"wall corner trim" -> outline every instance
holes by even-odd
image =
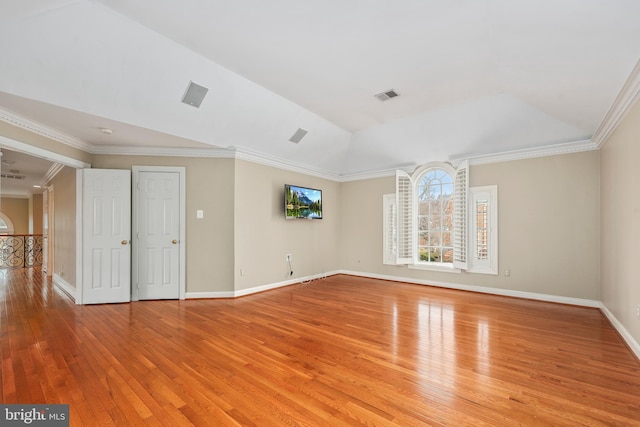
[[[640,362],[640,345],[632,336],[626,329],[623,325],[604,304],[603,302],[600,308],[603,313],[612,324],[617,331],[623,339],[627,345],[632,351]]]
[[[53,284],[58,287],[64,292],[72,298],[75,303],[76,300],[76,292],[75,288],[55,272],[52,277]]]
[[[619,93],[598,127],[591,138],[598,148],[602,147],[613,133],[629,111],[640,98],[640,59],[636,64]]]

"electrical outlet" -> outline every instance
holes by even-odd
[[[292,255],[290,254],[286,254],[286,259],[284,259],[288,262],[290,262],[292,259]]]
[[[640,318],[640,304],[638,304],[636,308],[636,316],[639,320]]]

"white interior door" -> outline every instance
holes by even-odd
[[[155,171],[140,171],[137,175],[136,207],[134,217],[136,223],[136,232],[137,278],[138,299],[180,299],[180,277],[181,219],[180,208],[181,174],[177,172]]]
[[[83,248],[82,300],[82,304],[129,302],[131,297],[131,172],[127,170],[84,169],[82,178],[83,188]]]

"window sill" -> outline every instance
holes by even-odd
[[[454,265],[448,266],[441,265],[425,264],[412,264],[407,266],[410,269],[422,270],[431,271],[451,273],[457,273],[457,274],[461,273],[461,270],[452,266]]]

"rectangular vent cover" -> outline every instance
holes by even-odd
[[[23,180],[27,177],[23,175],[10,175],[6,174],[2,173],[4,174],[0,174],[0,178],[12,179],[17,180]]]
[[[386,91],[375,95],[375,97],[379,99],[381,101],[385,101],[395,97],[399,96],[397,92],[395,90],[391,89],[391,90]]]
[[[199,85],[191,81],[183,97],[182,102],[189,105],[199,108],[204,98],[208,91],[208,88]]]
[[[290,141],[295,143],[299,143],[302,139],[308,132],[308,131],[301,128],[299,128],[292,136],[289,140]]]

